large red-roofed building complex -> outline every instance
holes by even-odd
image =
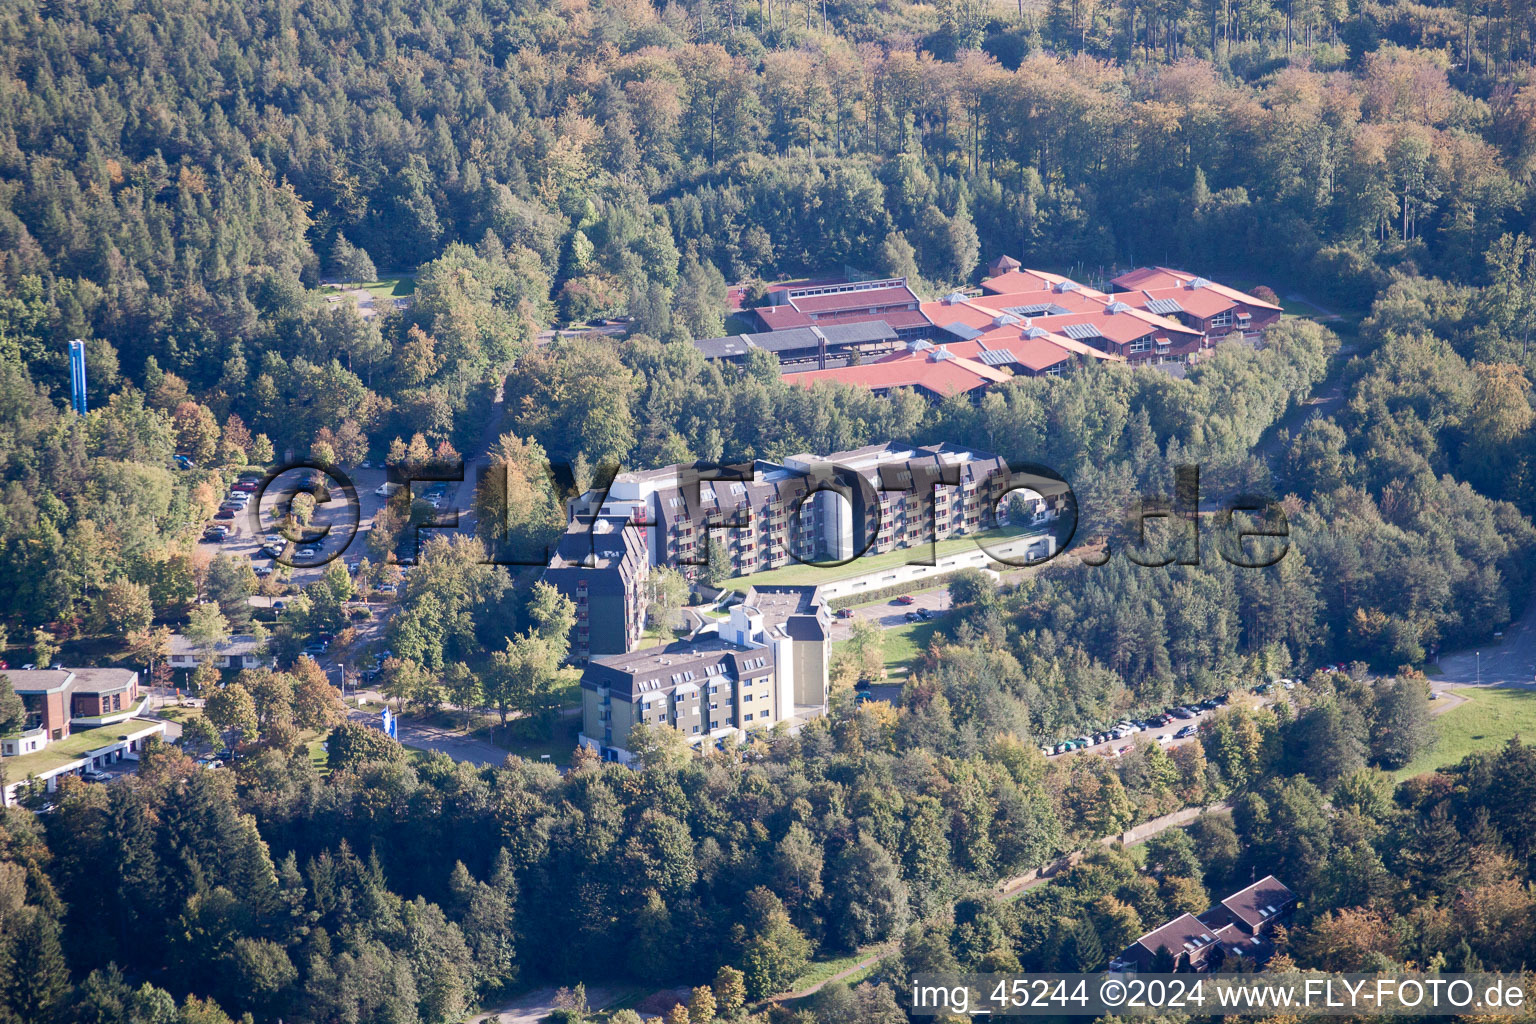
[[[903,340],[926,338],[933,327],[920,310],[921,302],[903,277],[890,279],[850,282],[807,282],[773,289],[768,296],[768,304],[752,310],[766,331],[777,331],[816,326],[821,327],[883,322]]]
[[[757,347],[777,355],[786,379],[808,388],[819,382],[844,383],[883,394],[905,387],[935,399],[976,392],[1015,376],[1059,375],[1087,362],[1191,363],[1220,341],[1239,338],[1253,342],[1283,314],[1279,305],[1186,272],[1157,267],[1135,269],[1111,280],[1109,293],[1052,272],[1029,269],[1004,255],[991,263],[979,294],[957,291],[934,301],[920,302],[904,278],[865,281],[815,280],[779,285],[769,295],[769,304],[753,310],[765,332],[696,342],[706,357],[741,362]]]
[[[1262,331],[1279,320],[1283,312],[1281,307],[1244,292],[1187,272],[1161,267],[1143,267],[1115,277],[1110,283],[1115,289],[1114,298],[1134,307],[1175,319],[1215,340],[1233,333],[1251,334]]]

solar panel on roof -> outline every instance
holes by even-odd
[[[1065,325],[1061,330],[1070,338],[1081,341],[1103,337],[1098,327],[1090,323]]]
[[[1176,313],[1185,312],[1176,299],[1153,299],[1146,302],[1146,309],[1155,314],[1167,316]]]
[[[981,352],[979,358],[986,366],[998,366],[1017,361],[1012,352],[1006,349],[1000,349]]]
[[[983,332],[959,322],[955,322],[944,327],[943,330],[963,340],[971,340],[980,336]]]

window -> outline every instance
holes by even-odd
[[[750,712],[744,716],[744,721],[752,721],[754,716]]]
[[[1154,340],[1152,336],[1145,337],[1136,339],[1129,343],[1129,351],[1134,352],[1142,352],[1151,351],[1154,346]]]
[[[700,732],[700,726],[696,724],[692,728],[692,733],[697,734]]]
[[[744,703],[753,701],[753,696],[750,692],[743,695],[742,700]]]
[[[1233,322],[1233,311],[1229,309],[1212,317],[1210,322],[1212,327],[1230,326]]]
[[[710,710],[713,711],[718,710],[719,706],[718,702],[711,702],[709,706]]]

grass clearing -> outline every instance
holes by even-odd
[[[883,642],[882,650],[884,667],[889,675],[894,676],[907,673],[915,663],[927,650],[935,634],[947,615],[941,614],[929,619],[887,627],[882,630]],[[848,640],[839,640],[834,645],[834,654],[847,644]]]
[[[1440,735],[1437,742],[1408,765],[1392,774],[1399,780],[1457,763],[1470,753],[1495,750],[1517,735],[1528,741],[1536,739],[1536,689],[1458,687],[1450,691],[1468,699],[1464,703],[1434,718]]]
[[[839,566],[823,567],[798,563],[781,568],[725,580],[722,587],[744,592],[752,586],[822,584],[913,564],[923,564],[929,555],[928,544],[920,544],[913,547],[897,548],[882,554],[866,555]],[[940,541],[935,545],[932,554],[935,559],[971,550],[978,550],[982,541],[997,542],[1031,533],[1046,534],[1017,528],[1004,528]]]
[[[509,722],[506,730],[488,730],[483,738],[512,754],[531,761],[540,761],[546,754],[555,765],[570,763],[572,753],[577,744],[581,726],[581,715],[561,715],[555,722],[548,735],[529,720],[521,719]]]
[[[412,295],[416,289],[414,275],[403,274],[395,276],[384,277],[374,281],[353,283],[330,283],[321,286],[320,292],[329,294],[360,290],[368,292],[377,301]]]
[[[813,961],[805,969],[786,989],[791,992],[802,992],[813,986],[824,983],[839,974],[852,968],[870,956],[879,954],[889,948],[883,945],[876,945],[863,948],[843,956]],[[862,973],[866,974],[875,968],[876,964],[871,964]],[[853,976],[849,976],[848,983],[853,984]]]

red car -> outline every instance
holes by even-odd
[[[901,605],[910,605],[915,602],[915,598],[911,595],[902,595],[894,599],[894,603]]]
[[[254,493],[257,488],[255,482],[243,481],[233,484],[230,490],[250,493]]]
[[[849,608],[844,608],[837,611],[836,614],[837,618],[844,619],[853,617],[854,613],[853,609]]]

